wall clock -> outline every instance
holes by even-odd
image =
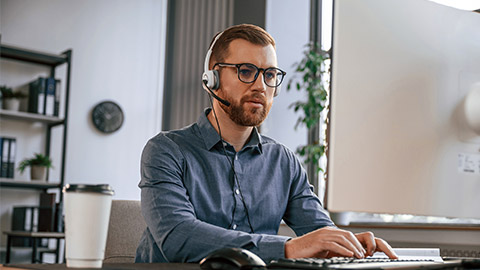
[[[114,102],[110,101],[103,101],[96,105],[93,109],[91,115],[94,126],[101,132],[106,133],[112,133],[118,130],[122,126],[124,119],[124,115],[122,110],[120,106]]]

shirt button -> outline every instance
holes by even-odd
[[[232,226],[233,230],[236,230],[237,226],[236,224],[232,224],[234,225]]]
[[[236,189],[235,192],[238,196],[240,194],[240,190],[238,189]]]

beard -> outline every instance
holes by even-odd
[[[219,103],[222,108],[227,114],[233,122],[241,126],[259,126],[266,118],[273,103],[268,103],[264,95],[257,93],[253,93],[252,95],[244,96],[238,102],[234,100],[229,96],[221,89],[218,94],[222,98],[230,102],[230,106],[226,106],[221,103]],[[261,108],[257,108],[245,109],[244,104],[249,100],[253,99],[253,98],[261,100],[262,106]]]

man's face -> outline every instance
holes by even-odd
[[[267,86],[264,81],[262,72],[260,72],[256,80],[251,83],[245,83],[239,80],[237,74],[237,68],[233,67],[219,67],[220,79],[220,86],[217,95],[231,103],[228,107],[222,104],[219,104],[223,109],[236,124],[243,126],[258,126],[265,120],[272,105],[275,88]],[[228,55],[223,62],[232,64],[249,63],[253,64],[259,68],[277,67],[277,63],[276,52],[272,45],[265,46],[253,44],[243,39],[236,39],[230,43]]]

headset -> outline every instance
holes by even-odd
[[[204,71],[202,75],[203,87],[206,91],[210,93],[214,90],[218,89],[219,87],[219,75],[217,70],[210,70],[209,68],[209,64],[214,45],[223,33],[224,32],[220,32],[216,37],[209,48],[207,52],[204,64]]]
[[[230,106],[230,102],[219,97],[213,93],[213,90],[217,90],[219,88],[220,82],[219,74],[217,70],[209,70],[209,64],[213,49],[217,41],[223,33],[222,30],[215,38],[208,50],[206,56],[204,64],[204,71],[202,75],[203,88],[216,99],[227,107]],[[274,95],[275,97],[279,94],[280,90],[278,85],[275,89]]]
[[[213,91],[219,88],[219,75],[217,70],[209,70],[209,64],[211,55],[215,44],[219,38],[223,33],[223,31],[217,35],[209,49],[206,56],[204,66],[204,71],[202,75],[203,88],[214,98],[226,106],[230,106],[230,102],[221,98],[216,95]],[[243,204],[245,211],[249,227],[250,227],[251,233],[255,233],[252,225],[250,219],[249,213],[241,190],[239,181],[232,160],[230,160],[225,148],[225,142],[222,136],[219,122],[211,98],[209,98],[212,108],[213,114],[214,114],[218,130],[219,135],[222,142],[223,152],[231,167],[233,174],[234,180],[237,184],[240,195],[241,201]],[[228,227],[231,228],[233,224],[235,218],[236,206],[236,201],[235,192],[233,192],[234,202],[234,208],[232,212],[232,220]]]
[[[212,43],[212,44],[207,52],[207,53],[204,64],[204,71],[202,75],[203,88],[212,96],[216,99],[223,104],[228,107],[230,106],[230,102],[217,96],[213,91],[219,88],[220,80],[219,75],[217,70],[209,70],[209,64],[214,45],[222,34],[224,32],[220,32],[216,37]]]

